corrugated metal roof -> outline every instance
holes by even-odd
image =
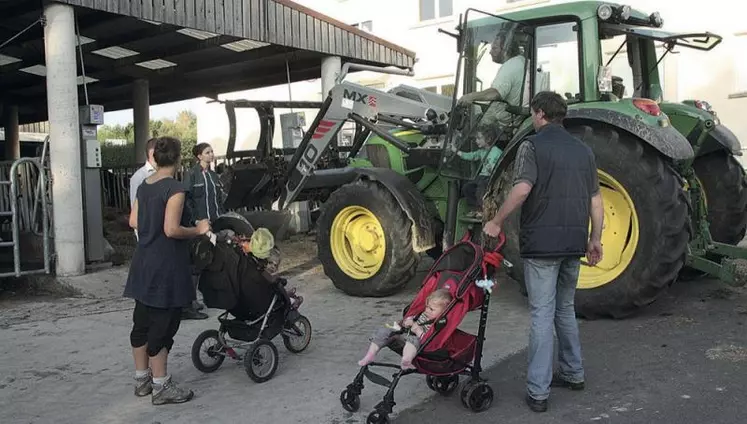
[[[89,0],[59,0],[68,4],[137,18],[145,21],[175,25],[186,28],[221,35],[234,36],[256,41],[318,52],[346,58],[389,66],[412,68],[415,62],[415,53],[371,34],[346,24],[289,0],[222,0],[218,2],[211,0],[192,0],[155,2],[162,7],[155,7],[152,0],[93,1]]]

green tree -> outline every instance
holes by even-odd
[[[169,136],[177,138],[182,141],[182,154],[184,163],[192,160],[192,148],[197,144],[197,117],[195,113],[189,110],[183,110],[178,113],[175,119],[150,120],[149,129],[152,137]],[[113,126],[107,125],[100,126],[98,130],[98,140],[102,143],[111,139],[125,139],[128,143],[124,146],[102,146],[102,159],[104,166],[135,166],[134,137],[134,126],[131,122],[123,126],[118,124]]]

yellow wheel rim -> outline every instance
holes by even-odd
[[[707,210],[708,205],[708,201],[704,187],[702,181],[695,174],[695,178],[699,186],[700,190],[700,194],[703,199],[704,206]],[[690,187],[688,182],[686,181],[685,180],[683,190],[688,191]]]
[[[330,241],[332,255],[340,269],[351,278],[359,280],[370,278],[379,271],[383,263],[386,250],[386,242],[382,226],[374,214],[366,208],[359,206],[348,206],[339,212],[333,221],[331,228]]]
[[[609,283],[619,276],[631,263],[639,242],[639,222],[632,199],[626,190],[615,178],[603,171],[598,170],[598,174],[604,207],[604,224],[602,234],[603,260],[594,267],[582,265],[577,286],[580,289],[590,289],[600,287]]]

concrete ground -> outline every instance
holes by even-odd
[[[486,373],[497,396],[490,410],[478,414],[472,413],[462,406],[457,392],[449,398],[434,398],[400,413],[395,423],[400,424],[416,424],[432,422],[446,422],[454,424],[565,424],[586,423],[647,424],[651,423],[680,424],[745,424],[745,384],[747,380],[747,288],[731,289],[714,280],[701,279],[676,284],[661,299],[637,316],[621,321],[580,321],[586,376],[586,391],[576,392],[565,389],[552,389],[548,413],[538,414],[530,411],[524,402],[526,366],[526,351],[506,359]]]
[[[149,398],[136,398],[132,392],[133,367],[129,344],[133,302],[120,297],[127,273],[125,266],[65,280],[82,291],[82,297],[75,298],[5,302],[0,303],[0,357],[0,407],[2,423],[160,423],[249,422],[253,424],[334,423],[361,423],[384,393],[383,388],[369,384],[363,393],[361,411],[354,415],[341,409],[338,396],[358,371],[357,361],[367,348],[369,334],[379,325],[394,320],[417,290],[417,279],[402,293],[385,299],[365,299],[348,297],[334,288],[316,266],[291,278],[289,286],[296,286],[305,299],[301,310],[312,322],[313,335],[310,347],[300,355],[291,354],[283,347],[281,338],[274,339],[280,353],[280,363],[274,379],[259,385],[249,379],[240,363],[227,359],[217,373],[203,374],[192,365],[190,351],[193,341],[202,330],[217,327],[218,310],[209,310],[209,320],[182,322],[168,366],[176,381],[196,391],[195,399],[183,405],[151,406]],[[493,296],[487,336],[485,365],[490,366],[521,351],[526,346],[528,323],[526,303],[513,282],[509,282]],[[397,412],[417,405],[432,396],[422,376],[410,376],[402,381],[397,392]],[[476,313],[465,321],[462,327],[473,332],[476,328]],[[389,351],[387,358],[396,359]]]

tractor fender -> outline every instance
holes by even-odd
[[[664,127],[655,127],[644,124],[624,114],[614,111],[593,108],[569,109],[563,124],[566,127],[591,122],[603,123],[619,128],[632,134],[644,141],[665,156],[674,160],[682,160],[694,158],[694,151],[688,140],[671,125]],[[532,125],[522,126],[505,149],[497,164],[494,168],[489,181],[489,187],[486,191],[486,197],[495,195],[501,188],[494,186],[499,177],[513,161],[519,146],[524,139],[535,132]]]
[[[388,168],[346,168],[358,174],[356,180],[364,180],[375,181],[387,189],[395,198],[412,223],[413,248],[416,253],[424,252],[436,246],[434,229],[437,212],[431,203],[427,201],[414,183],[410,181],[407,177]]]
[[[729,152],[733,155],[740,156],[742,155],[740,142],[734,133],[727,127],[721,124],[716,124],[709,132],[701,148],[698,150],[697,155],[701,156],[720,150],[725,150]]]
[[[694,151],[689,141],[671,125],[663,126],[654,126],[648,125],[628,115],[616,111],[593,108],[569,109],[564,122],[565,127],[586,121],[594,121],[604,123],[621,129],[630,133],[639,138],[668,158],[678,161],[694,158]]]

